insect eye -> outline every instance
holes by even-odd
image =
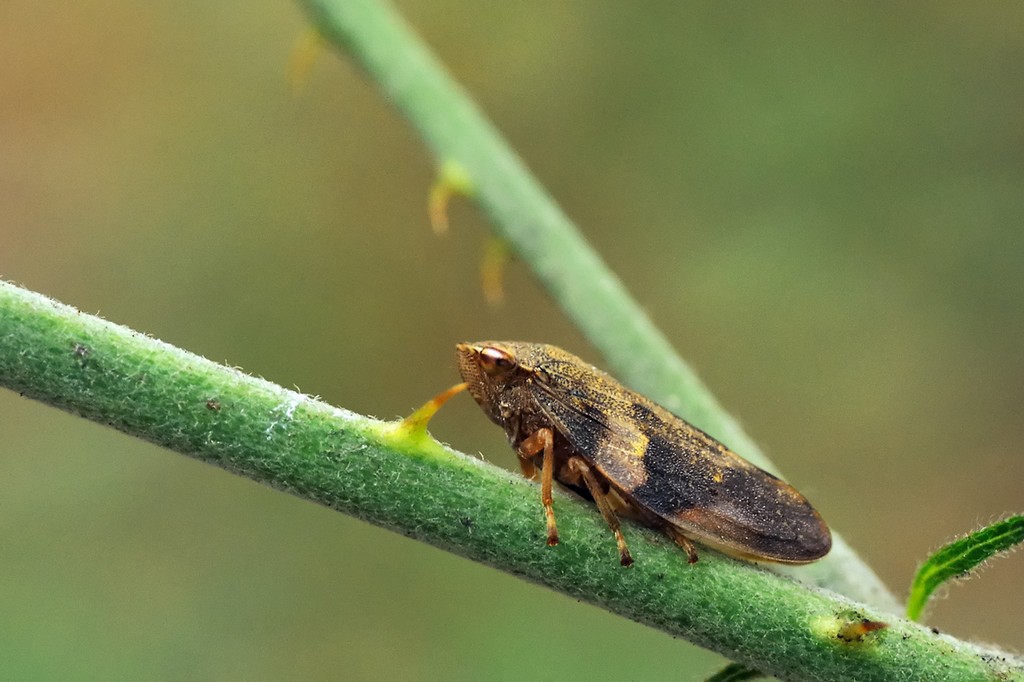
[[[479,362],[482,369],[489,375],[494,375],[508,372],[516,366],[516,361],[513,355],[503,349],[491,346],[483,348],[479,353]]]

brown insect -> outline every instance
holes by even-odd
[[[743,559],[797,564],[811,562],[827,554],[831,546],[831,533],[819,514],[796,489],[738,456],[718,441],[579,358],[554,346],[528,342],[486,342],[457,344],[458,368],[472,395],[492,421],[503,427],[517,455],[524,475],[535,480],[539,467],[548,545],[557,545],[559,538],[552,502],[553,480],[593,501],[616,538],[622,566],[631,565],[632,559],[620,527],[619,515],[625,515],[664,532],[687,552],[690,564],[698,560],[694,541]]]

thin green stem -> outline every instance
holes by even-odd
[[[906,612],[907,617],[918,621],[933,592],[949,581],[969,576],[979,566],[997,556],[1008,552],[1024,542],[1024,515],[1014,515],[973,532],[944,546],[932,554],[919,568],[911,585]]]
[[[555,503],[564,542],[556,548],[546,547],[537,485],[392,424],[355,414],[204,359],[144,335],[85,314],[5,282],[0,282],[0,386],[274,487],[493,566],[695,642],[764,671],[790,680],[953,680],[1024,679],[1024,666],[999,654],[935,634],[913,622],[890,618],[869,607],[708,551],[691,567],[673,543],[644,528],[627,526],[636,562],[629,570],[618,565],[616,550],[599,515],[590,506],[559,494]],[[845,624],[863,618],[887,620],[891,625],[858,643],[845,643],[836,637]]]
[[[302,0],[320,33],[352,56],[420,133],[440,166],[455,165],[465,172],[477,203],[491,216],[493,229],[515,249],[558,303],[604,356],[616,377],[718,438],[744,457],[768,470],[778,471],[741,427],[719,404],[689,366],[679,356],[571,222],[429,49],[386,2],[375,0]],[[903,609],[875,574],[838,535],[827,558],[800,572],[801,578],[896,613]]]

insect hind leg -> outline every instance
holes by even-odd
[[[692,541],[677,529],[671,526],[664,526],[664,532],[681,548],[688,553],[688,563],[693,564],[697,562],[698,556],[696,548]]]
[[[581,476],[605,521],[613,533],[616,540],[620,557],[621,566],[630,566],[633,561],[622,533],[620,521],[613,508],[605,492],[597,480],[588,464],[582,459],[578,457],[571,457],[568,462],[569,467]]]

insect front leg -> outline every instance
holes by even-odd
[[[520,454],[517,457],[523,476],[530,480],[536,480],[537,472],[536,466],[532,460]]]
[[[580,475],[588,489],[605,521],[615,536],[620,556],[620,562],[622,566],[630,566],[633,562],[620,527],[620,522],[611,505],[604,491],[594,475],[589,465],[581,458],[575,456],[570,458],[568,464],[571,469]]]
[[[543,450],[543,456],[541,474],[542,502],[546,518],[547,532],[547,545],[553,546],[558,544],[559,538],[553,508],[553,500],[552,493],[554,470],[554,437],[550,428],[541,428],[519,444],[520,461],[524,474],[528,474],[524,460],[535,455]],[[530,463],[530,474],[535,474],[535,467]]]

